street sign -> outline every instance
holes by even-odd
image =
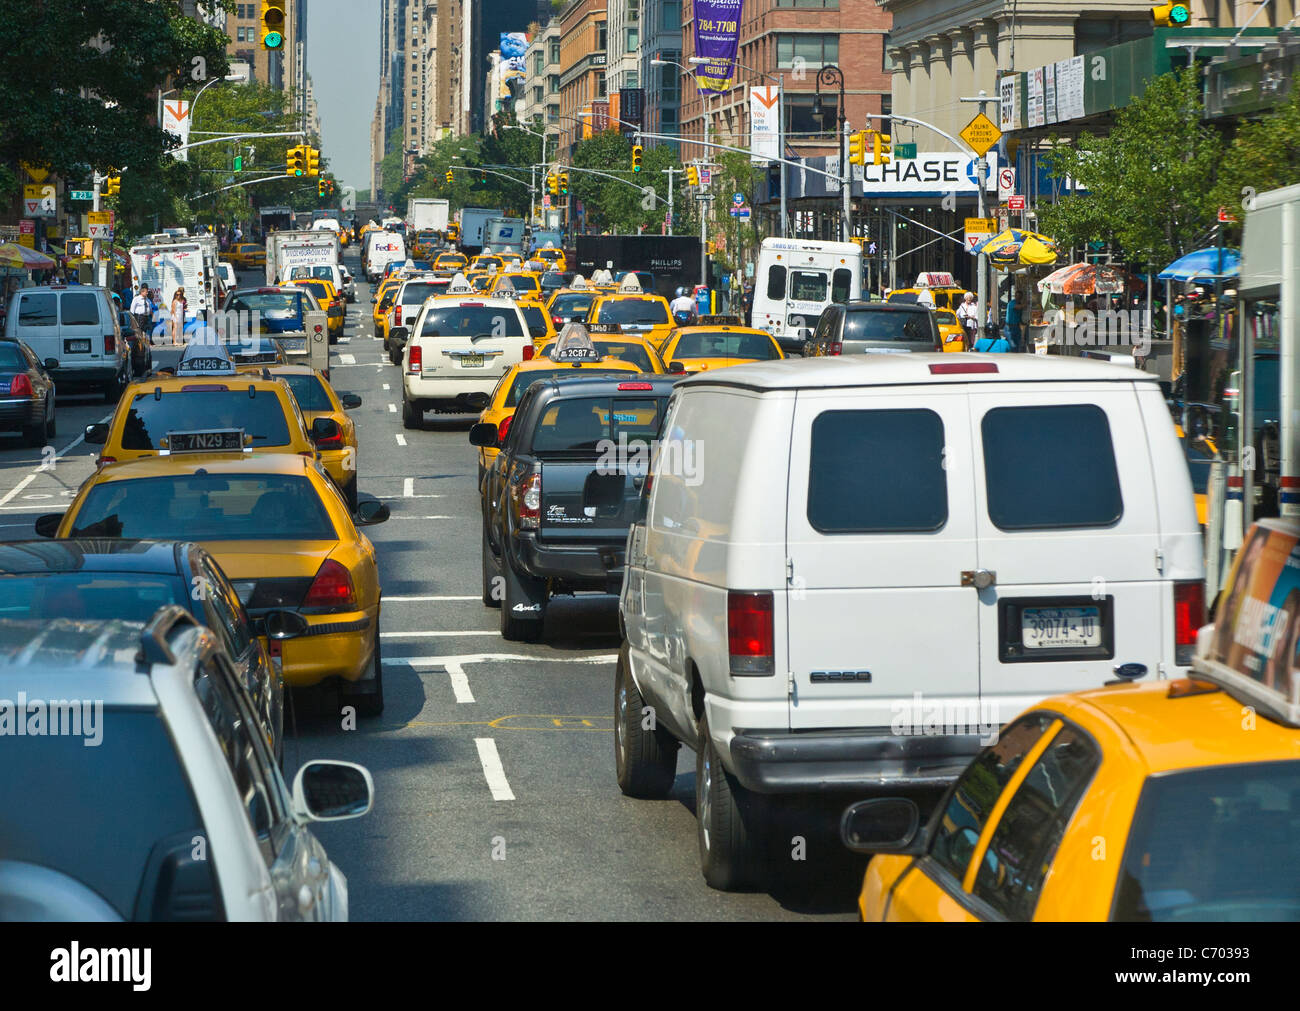
[[[966,218],[965,223],[965,248],[970,253],[982,242],[996,233],[997,227],[997,220],[984,218]]]
[[[35,183],[43,183],[51,170],[47,167],[37,167],[25,162],[20,162],[21,166]]]
[[[1013,195],[1007,196],[1008,209],[1012,211],[1024,211],[1026,208],[1026,197],[1023,195]]]
[[[893,146],[893,160],[914,160],[917,156],[917,143],[895,143]]]
[[[975,152],[979,157],[983,157],[998,141],[1003,135],[996,125],[980,111],[961,132],[960,136]]]
[[[709,186],[711,182],[711,171],[709,168],[701,167],[699,172],[700,178],[700,184],[703,188]]]
[[[114,222],[115,212],[109,211],[92,212],[88,213],[88,237],[92,239],[112,240],[114,236]]]
[[[35,248],[35,220],[24,219],[19,221],[19,244],[27,248]]]
[[[69,194],[70,199],[74,201],[93,201],[94,195],[92,190],[71,190]]]
[[[1016,190],[1016,169],[1012,167],[1003,167],[998,170],[997,178],[998,184],[998,201],[1006,201]]]
[[[29,217],[54,217],[56,212],[56,187],[51,184],[24,185],[24,212]]]
[[[734,193],[732,199],[733,205],[739,207],[745,204],[745,196],[741,193]]]
[[[747,206],[733,206],[730,210],[731,216],[744,220],[748,220],[751,215],[751,208]]]

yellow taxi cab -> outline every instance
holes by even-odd
[[[514,412],[527,388],[541,378],[561,378],[578,374],[621,372],[639,374],[644,370],[634,363],[609,356],[586,332],[582,324],[569,324],[549,347],[546,356],[522,362],[511,367],[501,379],[491,394],[488,405],[480,415],[479,422],[496,424],[498,430],[497,446],[479,447],[479,483],[481,489],[483,479],[499,452],[499,448],[506,438]]]
[[[1204,434],[1198,434],[1188,437],[1181,425],[1176,423],[1175,432],[1183,448],[1192,483],[1199,523],[1204,528],[1208,521],[1208,490],[1211,463],[1218,458],[1217,444],[1213,438]]]
[[[926,304],[937,310],[946,310],[955,312],[964,299],[965,289],[959,286],[950,272],[921,272],[912,288],[894,289],[888,294],[887,302],[921,303]]]
[[[670,372],[696,373],[737,364],[781,359],[785,357],[775,339],[767,331],[743,326],[740,317],[722,316],[704,316],[691,326],[674,328],[659,349],[660,356]]]
[[[516,300],[524,317],[535,348],[539,350],[553,342],[558,333],[558,329],[544,306],[535,301],[518,297]]]
[[[591,342],[603,356],[633,365],[646,374],[666,374],[668,370],[655,348],[640,336],[623,334],[618,324],[584,324],[590,336]],[[555,341],[550,341],[540,347],[538,354],[544,358],[549,357],[556,346]]]
[[[433,230],[423,230],[416,233],[412,245],[412,256],[419,258],[425,258],[435,250],[440,240],[439,233]]]
[[[481,253],[474,256],[470,262],[469,267],[470,271],[489,271],[493,272],[502,270],[503,262],[502,258],[498,255],[490,253]]]
[[[314,294],[319,305],[324,306],[327,316],[327,328],[331,338],[343,335],[346,318],[346,306],[345,301],[335,288],[332,281],[314,278],[291,280],[289,284],[306,288]]]
[[[514,291],[519,299],[540,305],[541,286],[539,276],[531,272],[515,270],[497,272],[488,293],[495,296]]]
[[[230,246],[226,253],[222,254],[221,258],[239,268],[248,269],[265,266],[265,247],[259,244],[249,243],[238,243]]]
[[[343,227],[336,233],[339,237],[340,244],[341,248],[346,249],[351,241],[351,231],[348,227]]]
[[[464,254],[457,252],[442,252],[433,260],[432,267],[435,271],[445,271],[458,272],[464,270],[469,264],[468,258]]]
[[[478,293],[486,293],[490,286],[493,276],[492,272],[486,271],[472,271],[466,275],[467,283],[471,286],[472,290]]]
[[[313,439],[321,463],[342,492],[350,508],[355,512],[358,502],[358,443],[355,423],[346,411],[362,406],[362,397],[349,392],[337,393],[320,371],[304,364],[287,364],[266,368],[268,374],[287,383],[302,413],[309,433]],[[317,425],[322,418],[333,424]]]
[[[586,319],[587,313],[598,292],[582,275],[576,275],[568,286],[552,290],[546,301],[546,309],[556,327],[561,327],[568,322],[581,322]]]
[[[958,322],[954,312],[947,310],[935,310],[934,315],[941,339],[943,352],[959,352],[965,350],[965,335],[963,327]]]
[[[597,285],[597,294],[588,311],[585,321],[590,324],[619,324],[625,334],[639,334],[656,347],[660,346],[674,328],[669,303],[663,296],[643,291],[635,274],[630,274],[615,292],[604,292]]]
[[[499,254],[502,261],[502,270],[518,270],[522,269],[522,257],[517,253],[510,251],[504,251]]]
[[[253,453],[291,453],[314,459],[318,456],[313,435],[288,385],[280,379],[259,374],[272,365],[257,365],[257,373],[241,372],[223,345],[190,343],[186,348],[173,375],[153,375],[127,385],[110,420],[85,427],[84,439],[87,444],[101,447],[97,466],[143,458],[168,455],[177,436],[211,428],[240,431]],[[335,434],[329,425],[321,424],[317,439]]]
[[[546,269],[562,272],[567,272],[567,260],[563,250],[552,246],[548,246],[532,250],[529,255],[530,259],[542,261],[546,264]]]
[[[381,282],[372,299],[374,306],[372,313],[374,336],[382,340],[386,339],[387,321],[389,313],[404,278],[394,275]]]
[[[169,456],[118,463],[101,468],[81,485],[66,513],[41,518],[37,528],[44,536],[178,540],[199,543],[215,557],[253,619],[271,610],[292,610],[307,623],[305,633],[281,642],[274,628],[268,628],[272,655],[280,653],[285,684],[302,688],[333,680],[361,716],[383,712],[382,669],[379,646],[380,588],[375,547],[357,528],[387,520],[388,507],[372,499],[360,505],[355,518],[319,461],[291,454],[249,454],[239,428],[186,432]]]
[[[461,234],[461,228],[459,223],[455,222],[451,222],[447,225],[446,236],[448,241],[452,243],[459,242]]]

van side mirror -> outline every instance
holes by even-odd
[[[482,448],[496,448],[498,444],[498,426],[492,422],[475,423],[469,430],[469,442],[474,446]]]
[[[315,760],[304,765],[295,776],[292,791],[294,812],[310,821],[331,821],[358,818],[369,812],[373,803],[373,782],[368,770],[354,763],[329,760]]]
[[[103,445],[106,443],[108,434],[108,424],[100,422],[86,426],[84,433],[84,440],[87,445]]]
[[[39,537],[54,538],[64,518],[65,513],[57,513],[40,516],[35,523],[35,531]]]
[[[925,836],[920,827],[920,813],[917,804],[909,798],[877,798],[858,802],[849,806],[842,816],[840,830],[842,843],[851,851],[865,854],[886,853],[918,856],[925,849]]]

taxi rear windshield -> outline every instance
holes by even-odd
[[[551,305],[550,310],[553,316],[569,317],[585,315],[594,300],[594,295],[589,293],[573,293],[557,295]]]
[[[670,321],[666,305],[658,300],[633,298],[606,301],[601,305],[596,323],[637,324],[666,324]]]
[[[883,310],[848,311],[844,319],[843,340],[926,342],[935,340],[931,319],[927,311]]]
[[[600,397],[559,400],[548,407],[534,431],[532,449],[537,456],[582,456],[597,455],[611,444],[622,445],[620,438],[631,444],[641,443],[648,445],[658,434],[662,412],[667,400],[667,395],[661,398],[650,397],[622,398]]]
[[[250,397],[247,387],[222,389],[217,385],[205,388],[196,384],[196,390],[188,392],[143,393],[136,395],[126,419],[122,435],[122,448],[128,450],[159,450],[159,441],[171,431],[239,429],[252,436],[254,448],[286,446],[291,442],[289,425],[279,398],[271,390],[263,390]],[[231,377],[232,384],[239,380]]]
[[[648,352],[643,344],[632,342],[612,342],[611,341],[592,341],[598,351],[604,356],[617,359],[635,366],[648,374],[655,371]],[[541,353],[541,357],[549,357],[556,344],[552,341],[545,346]]]
[[[537,291],[539,288],[539,284],[536,278],[528,275],[508,275],[502,278],[502,287],[507,287],[512,288],[517,291]]]
[[[174,540],[336,540],[337,534],[315,488],[306,477],[289,475],[256,475],[184,474],[99,484],[90,491],[77,515],[72,536]]]
[[[728,332],[689,332],[681,334],[676,344],[672,357],[676,359],[721,358],[736,358],[756,360],[768,360],[777,358],[778,354],[770,338],[765,335]]]
[[[301,410],[305,412],[328,412],[334,409],[320,379],[314,374],[284,374],[279,377],[287,382]]]
[[[524,336],[518,313],[512,309],[482,306],[456,306],[433,308],[426,313],[421,331],[421,337],[442,336],[470,336],[487,335],[496,337],[515,336]]]
[[[1112,916],[1116,921],[1169,922],[1300,921],[1300,877],[1284,871],[1300,854],[1300,761],[1285,761],[1204,768],[1149,777],[1143,789],[1124,855]]]

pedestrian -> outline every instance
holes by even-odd
[[[1021,342],[1021,330],[1022,318],[1014,287],[1010,291],[1004,317],[1005,330],[1004,335],[1013,347],[1018,348]]]
[[[234,241],[236,244],[243,241],[243,233],[241,227],[236,223],[234,234]]]
[[[974,292],[965,292],[963,303],[956,310],[956,316],[966,335],[966,349],[970,350],[975,341],[979,324],[979,309]]]
[[[131,302],[129,310],[138,330],[141,334],[148,335],[152,319],[153,308],[148,296],[146,286],[142,283],[137,286],[134,296]]]
[[[170,325],[173,344],[183,344],[183,338],[186,308],[185,289],[181,287],[177,287],[170,305],[171,320]]]

